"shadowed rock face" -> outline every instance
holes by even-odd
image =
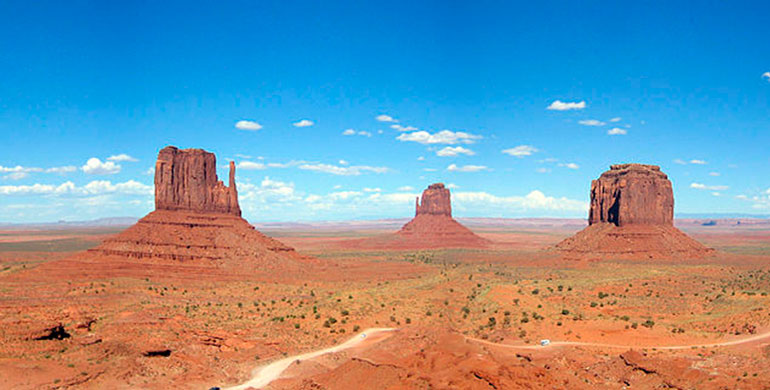
[[[181,149],[171,146],[164,148],[159,152],[155,170],[155,198],[156,210],[181,210],[197,212],[210,212],[237,215],[241,215],[235,182],[235,168],[234,163],[230,161],[229,187],[218,180],[216,172],[216,158],[214,154],[200,149]]]
[[[605,172],[596,180],[592,181],[591,192],[591,206],[589,216],[589,225],[605,222],[621,226],[636,224],[659,225],[673,226],[673,214],[674,202],[671,182],[658,166],[638,164],[620,164],[611,166],[610,170]]]
[[[416,211],[415,216],[424,215],[442,215],[451,217],[451,209],[450,192],[446,187],[445,189],[443,182],[430,185],[424,192],[423,190],[421,202],[417,201],[416,204]]]

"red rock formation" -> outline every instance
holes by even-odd
[[[181,150],[170,146],[161,150],[158,156],[155,179],[156,209],[129,228],[79,257],[82,261],[137,262],[144,264],[184,264],[199,267],[215,267],[241,272],[248,268],[294,270],[299,272],[299,264],[314,260],[299,255],[293,249],[255,230],[241,215],[236,188],[234,163],[230,162],[229,187],[217,179],[215,154],[199,149],[189,149]]]
[[[155,198],[156,210],[184,210],[198,212],[210,212],[241,215],[235,182],[235,168],[234,163],[230,161],[229,187],[225,186],[218,178],[216,172],[216,158],[214,154],[200,149],[187,149],[181,150],[172,146],[167,146],[159,152],[155,170]]]
[[[418,198],[416,205],[415,218],[406,224],[396,234],[400,239],[395,246],[414,248],[433,247],[478,247],[488,245],[488,241],[478,236],[452,218],[450,191],[440,182],[429,186],[422,194],[421,203]]]
[[[591,191],[591,207],[589,215],[589,224],[604,222],[612,223],[618,226],[623,226],[631,224],[673,225],[673,209],[674,203],[671,183],[658,166],[637,164],[611,165],[611,169],[592,182]]]
[[[422,194],[422,202],[417,201],[416,206],[415,216],[424,215],[435,215],[452,217],[451,208],[450,191],[444,187],[443,183],[437,183],[429,186]]]
[[[673,194],[671,182],[658,166],[638,164],[611,165],[611,169],[592,182],[591,191],[591,207],[589,213],[589,226],[575,235],[557,244],[556,248],[569,256],[607,258],[617,257],[630,258],[676,258],[701,257],[713,251],[691,238],[673,226]]]

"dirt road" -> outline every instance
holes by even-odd
[[[633,348],[638,349],[676,350],[696,348],[706,348],[730,346],[748,343],[766,339],[770,339],[770,331],[763,333],[734,340],[704,344],[683,345],[675,346],[640,346],[586,342],[564,341],[551,341],[547,346],[535,345],[520,345],[496,343],[476,338],[466,337],[466,339],[483,344],[496,346],[515,349],[543,349],[562,346],[581,346],[606,348],[629,349]]]
[[[396,330],[395,328],[369,328],[343,343],[336,346],[316,351],[306,353],[285,358],[260,367],[254,370],[252,379],[242,384],[224,390],[235,390],[260,389],[279,377],[288,367],[296,361],[300,361],[314,358],[329,353],[333,353],[361,345],[364,343],[369,344],[376,343],[384,338],[375,336],[380,336],[384,333]]]

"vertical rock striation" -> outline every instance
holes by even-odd
[[[183,210],[197,212],[210,212],[237,215],[241,215],[235,182],[235,164],[230,161],[229,187],[219,181],[216,172],[216,156],[201,149],[187,149],[181,150],[173,146],[169,146],[164,148],[159,152],[155,170],[155,200],[156,210]]]
[[[638,164],[620,164],[611,166],[610,170],[605,172],[596,180],[592,181],[591,192],[591,204],[589,216],[589,224],[605,222],[621,226],[632,224],[644,224],[673,226],[673,212],[674,202],[671,182],[658,166]]]
[[[435,184],[431,184],[427,189],[423,191],[421,202],[418,202],[416,206],[416,216],[423,215],[438,215],[452,217],[451,208],[450,191],[446,188],[443,183],[437,183]]]
[[[571,237],[557,244],[556,248],[571,257],[622,258],[655,258],[659,259],[676,258],[701,257],[713,251],[694,240],[673,226],[674,204],[672,184],[658,166],[638,164],[614,164],[596,180],[592,181],[591,190],[591,204],[588,218],[589,226]]]

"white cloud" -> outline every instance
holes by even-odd
[[[20,180],[25,178],[29,176],[30,175],[26,172],[13,172],[9,174],[4,176],[3,175],[3,179],[12,180]]]
[[[690,164],[701,165],[706,165],[707,163],[707,162],[703,160],[693,159],[691,161],[690,159]]]
[[[762,78],[766,79],[769,83],[770,81],[770,72],[766,72],[762,74]]]
[[[370,193],[375,193],[382,192],[382,189],[380,188],[370,188],[366,187],[362,189],[364,190],[362,191]]]
[[[123,162],[134,162],[138,161],[137,159],[130,156],[131,155],[123,154],[119,154],[117,155],[113,155],[108,157],[107,159],[108,161]]]
[[[237,169],[242,170],[263,170],[267,168],[267,167],[264,163],[258,162],[244,161],[240,161],[236,166]]]
[[[575,163],[559,163],[561,164],[557,164],[561,167],[566,167],[566,168],[575,170],[579,169],[579,165]]]
[[[155,167],[150,167],[143,173],[146,175],[154,175],[155,173]]]
[[[357,135],[369,137],[373,136],[370,132],[364,131],[357,131],[353,129],[347,129],[342,132],[342,135],[348,136]]]
[[[686,165],[687,163],[687,162],[681,159],[676,159],[672,161],[676,164],[682,165]]]
[[[546,108],[549,110],[564,111],[568,110],[572,110],[585,109],[586,105],[585,101],[575,102],[563,102],[559,100],[555,100]]]
[[[451,164],[446,168],[448,171],[457,172],[476,172],[488,170],[488,167],[480,165],[471,165],[459,166],[455,164]]]
[[[102,162],[99,158],[92,157],[80,169],[87,174],[104,175],[115,174],[121,171],[121,166],[111,161]]]
[[[722,175],[718,172],[709,172],[709,176],[716,177],[718,177]]]
[[[456,189],[461,187],[453,183],[448,183],[446,186],[446,188],[451,189]]]
[[[255,121],[245,120],[241,120],[237,122],[236,122],[235,126],[237,129],[251,131],[256,131],[261,129],[264,127]]]
[[[337,162],[341,165],[349,165],[349,162],[345,160],[342,160],[342,159]]]
[[[388,115],[382,114],[381,114],[382,115],[378,115],[375,119],[378,121],[383,122],[392,122],[394,123],[399,121]]]
[[[713,185],[711,186],[700,183],[695,182],[691,183],[690,188],[704,190],[720,191],[729,189],[729,187],[725,185]]]
[[[497,196],[484,192],[457,192],[453,194],[453,206],[462,209],[472,209],[477,207],[496,206],[504,209],[508,212],[515,211],[540,210],[584,212],[588,210],[588,205],[586,202],[562,198],[549,197],[539,190],[535,190],[524,196],[517,196],[503,197]]]
[[[608,121],[613,123],[621,121],[623,119],[620,117],[616,117],[612,118]]]
[[[541,173],[546,173],[551,172],[551,169],[543,167],[541,167],[536,169],[536,172]]]
[[[65,182],[59,185],[43,184],[38,183],[31,185],[9,186],[0,186],[0,195],[62,195],[66,194],[79,195],[100,195],[113,193],[131,195],[152,195],[154,187],[131,180],[126,182],[113,184],[110,181],[100,180],[90,182],[84,186],[79,187],[70,181]]]
[[[578,123],[582,125],[589,126],[603,126],[607,123],[594,119],[589,119],[585,120],[580,120]]]
[[[48,168],[44,171],[47,173],[54,173],[61,174],[75,172],[78,168],[74,166],[62,166],[60,167],[54,167]]]
[[[455,132],[448,130],[443,130],[433,134],[426,131],[417,131],[409,133],[404,133],[395,138],[403,142],[416,142],[422,144],[448,144],[452,145],[457,144],[472,144],[477,140],[482,138],[481,136],[463,132]]]
[[[415,190],[414,187],[410,186],[403,186],[398,188],[398,191],[406,192],[409,191],[413,191]]]
[[[425,157],[424,156],[420,156],[416,159],[419,161],[424,161],[425,159]]]
[[[394,124],[390,126],[391,128],[400,132],[408,132],[418,130],[416,127],[410,126],[403,126],[399,124]]]
[[[293,126],[298,127],[309,127],[314,125],[314,122],[310,120],[306,119],[303,119],[299,121],[294,123],[293,122]]]
[[[502,153],[521,158],[532,155],[534,153],[538,152],[538,149],[530,145],[520,145],[513,148],[506,149],[502,151]]]
[[[386,167],[358,166],[339,166],[328,164],[322,164],[303,164],[299,166],[299,169],[345,176],[357,176],[366,173],[385,173],[390,170]]]
[[[607,134],[610,135],[625,135],[627,134],[627,130],[616,127],[607,131]]]
[[[469,149],[465,148],[461,146],[453,147],[448,146],[436,151],[437,156],[446,157],[455,157],[461,154],[472,156],[476,153]]]

